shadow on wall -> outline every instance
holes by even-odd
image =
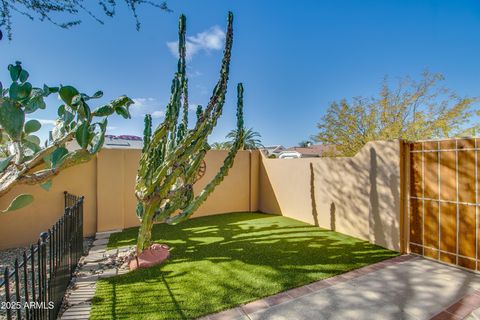
[[[393,173],[389,175],[389,189],[393,198],[394,203],[394,207],[392,208],[401,208],[400,192],[399,187],[400,180],[400,176]],[[392,222],[390,226],[390,234],[392,238],[392,242],[395,243],[400,243],[400,221],[395,220],[397,219],[392,219]]]
[[[336,217],[335,215],[336,211],[336,207],[334,202],[332,202],[330,206],[330,228],[332,231],[336,231]]]
[[[374,148],[370,148],[370,168],[369,172],[370,192],[369,196],[370,202],[369,218],[370,228],[369,227],[370,232],[369,239],[375,243],[387,243],[385,237],[383,224],[380,216],[379,207],[379,203],[377,185],[377,171],[378,167],[377,158],[377,154]]]
[[[312,206],[312,216],[314,221],[314,225],[318,227],[319,226],[318,215],[315,194],[315,179],[313,167],[313,165],[310,161],[310,194]]]
[[[400,233],[399,229],[400,207],[400,170],[399,165],[400,145],[399,141],[369,142],[355,157],[347,157],[279,160],[262,158],[262,164],[261,171],[265,179],[269,179],[268,186],[272,191],[266,192],[261,186],[261,202],[270,197],[276,203],[282,215],[367,240],[382,246],[395,250],[400,250]],[[270,213],[277,213],[261,204],[260,211]]]
[[[281,215],[282,213],[277,195],[273,187],[269,174],[269,170],[266,169],[264,162],[264,156],[265,155],[261,154],[260,168],[259,173],[259,192],[262,194],[259,194],[259,210],[263,212],[267,212],[273,214],[277,214]]]

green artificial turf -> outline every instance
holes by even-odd
[[[397,253],[355,238],[309,225],[305,223],[281,216],[256,213],[233,213],[192,219],[176,226],[154,225],[153,238],[157,243],[166,243],[172,248],[170,260],[161,265],[98,281],[91,319],[190,319],[227,309],[241,304],[322,279],[389,258],[394,257]],[[135,244],[138,228],[133,228],[110,236],[109,248]]]

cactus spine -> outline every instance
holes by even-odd
[[[151,230],[155,222],[165,222],[171,224],[175,224],[187,219],[195,212],[227,174],[233,164],[236,153],[243,146],[243,87],[241,83],[237,85],[237,135],[220,170],[198,195],[194,195],[193,188],[199,169],[209,147],[207,140],[222,112],[227,88],[233,36],[233,14],[229,11],[224,53],[220,72],[220,76],[207,106],[203,109],[199,106],[197,110],[197,122],[192,129],[188,129],[188,81],[186,73],[186,43],[185,39],[186,25],[186,19],[184,15],[179,16],[179,50],[178,69],[172,81],[170,99],[166,109],[165,119],[152,134],[152,123],[150,115],[145,116],[144,145],[137,175],[135,192],[138,200],[137,209],[137,215],[141,222],[137,245],[137,254],[151,245]]]

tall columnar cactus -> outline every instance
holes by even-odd
[[[88,161],[99,151],[103,144],[107,123],[107,118],[115,112],[125,118],[130,118],[129,107],[133,102],[129,97],[122,96],[93,110],[89,106],[91,100],[101,98],[103,94],[100,90],[90,96],[79,92],[76,88],[69,86],[50,87],[45,85],[41,88],[33,87],[28,80],[29,74],[22,66],[18,60],[15,65],[9,64],[8,68],[12,82],[8,88],[4,88],[0,82],[0,197],[4,195],[14,186],[18,184],[40,184],[43,188],[48,190],[51,185],[51,179],[63,169]],[[39,137],[34,134],[41,128],[41,123],[33,118],[36,111],[47,108],[44,98],[53,93],[57,93],[62,102],[57,111],[58,115],[52,133],[51,140],[42,145]],[[11,211],[22,207],[33,201],[33,197],[27,194],[23,194],[16,197],[7,209],[1,212]],[[66,148],[66,144],[75,139],[80,147],[74,150]]]
[[[144,145],[136,181],[137,215],[141,221],[137,245],[137,254],[151,245],[151,230],[155,222],[165,222],[169,224],[175,224],[185,220],[195,212],[227,174],[233,164],[236,153],[243,145],[243,85],[238,83],[237,92],[237,134],[220,170],[198,195],[194,195],[193,186],[209,146],[207,140],[222,112],[226,94],[233,37],[233,15],[230,11],[228,15],[228,22],[224,54],[219,78],[209,102],[204,110],[199,106],[197,110],[197,120],[195,125],[192,129],[188,129],[188,82],[185,68],[186,44],[185,40],[186,22],[185,16],[181,15],[179,21],[179,52],[178,69],[173,78],[171,89],[171,96],[166,109],[165,119],[152,134],[150,115],[145,116]]]

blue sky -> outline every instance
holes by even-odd
[[[187,15],[187,32],[190,37],[192,53],[189,63],[190,85],[190,103],[206,105],[217,78],[223,45],[222,32],[226,25],[226,14],[229,9],[235,13],[234,30],[235,34],[229,91],[223,116],[209,141],[220,141],[235,124],[235,85],[243,81],[245,88],[245,123],[262,134],[264,144],[294,145],[316,132],[316,124],[331,102],[343,98],[375,95],[385,74],[393,78],[409,75],[416,79],[424,69],[445,74],[445,85],[461,95],[480,96],[480,1],[420,1],[416,0],[380,1],[357,0],[307,1],[224,1],[205,0],[201,1],[169,1],[173,14],[144,7],[139,10],[142,26],[140,32],[135,31],[135,22],[122,4],[115,19],[106,18],[104,26],[85,16],[81,25],[69,30],[60,29],[49,23],[28,20],[19,16],[14,17],[14,39],[0,41],[0,82],[8,83],[7,64],[20,60],[31,75],[30,81],[35,85],[71,84],[87,94],[102,89],[105,95],[104,101],[125,93],[138,102],[129,121],[114,117],[109,123],[109,134],[142,134],[144,113],[153,113],[160,122],[170,89],[170,82],[176,67],[176,59],[168,43],[177,40],[178,17],[181,12]],[[49,130],[48,120],[54,120],[59,101],[54,98],[49,100],[49,109],[36,115],[46,123],[42,135]]]

